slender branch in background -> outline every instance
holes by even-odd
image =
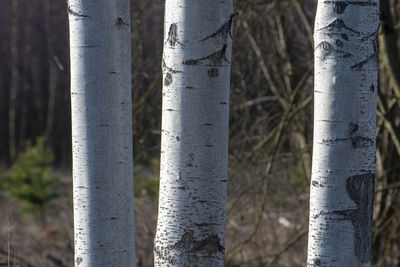
[[[18,55],[18,42],[19,20],[19,0],[12,0],[11,3],[11,32],[10,53],[11,61],[10,59],[11,71],[11,80],[9,102],[9,141],[9,157],[11,163],[16,159],[17,152],[16,135],[17,105],[17,101],[19,81]]]
[[[304,26],[306,30],[308,40],[309,40],[312,49],[314,47],[313,32],[312,27],[303,9],[303,7],[299,2],[299,0],[292,0],[292,3],[295,7],[297,12],[300,17],[301,21],[302,21]],[[302,2],[304,2],[303,0]]]
[[[245,33],[249,40],[252,48],[257,57],[257,61],[268,84],[270,89],[278,100],[283,108],[286,108],[288,104],[287,102],[281,95],[278,88],[273,81],[266,64],[264,60],[262,52],[255,39],[252,34],[248,24],[246,20],[242,20],[242,24],[245,30]]]
[[[391,3],[394,2],[389,0],[381,1],[381,25],[379,33],[379,43],[381,59],[384,65],[385,73],[389,78],[390,84],[396,97],[398,100],[398,104],[400,105],[400,57],[398,43],[399,38],[398,37],[397,30],[395,25],[396,21],[393,16],[393,13],[391,9]]]

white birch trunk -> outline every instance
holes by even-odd
[[[163,93],[160,190],[159,211],[155,247],[155,266],[223,266],[224,261],[225,231],[225,216],[227,173],[230,71],[230,64],[232,39],[233,5],[232,0],[225,1],[205,0],[201,1],[183,0],[166,0],[165,5],[163,72]]]
[[[378,59],[378,49],[377,38],[379,22],[379,4],[377,0],[354,1],[333,1],[319,0],[315,25],[315,88],[314,143],[310,208],[310,220],[308,254],[308,266],[370,266],[371,258],[372,224],[375,164],[376,128],[376,97],[378,85],[377,77]]]
[[[72,128],[73,148],[74,227],[75,241],[75,266],[116,266],[135,266],[134,232],[133,181],[131,95],[130,9],[129,0],[100,0],[96,1],[82,0],[69,0],[68,8],[70,27],[71,73]]]

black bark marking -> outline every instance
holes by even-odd
[[[180,137],[178,136],[176,136],[176,140],[179,142],[180,141]]]
[[[199,253],[208,255],[210,256],[217,253],[224,253],[225,248],[221,245],[219,235],[212,235],[204,239],[196,241],[191,233],[186,232],[176,244],[174,244],[172,248],[178,250],[181,254],[186,255],[190,257],[197,256]]]
[[[196,223],[194,224],[198,227],[204,227],[218,225],[214,223]]]
[[[375,2],[357,1],[353,2],[347,1],[324,1],[325,4],[332,4],[334,5],[333,9],[335,13],[342,14],[343,14],[348,5],[370,6],[377,6],[377,3]]]
[[[90,16],[76,12],[71,9],[72,8],[68,6],[68,7],[67,9],[69,14],[79,17],[86,18],[90,17]]]
[[[350,139],[348,138],[334,138],[332,139],[323,139],[321,140],[321,144],[328,145],[332,145],[337,143],[340,142],[348,141]]]
[[[219,35],[220,35],[225,39],[229,36],[232,40],[232,29],[234,17],[238,15],[238,13],[234,13],[229,17],[231,18],[216,31],[210,35],[199,41],[205,41],[212,38],[216,37]]]
[[[375,88],[373,84],[370,86],[370,91],[373,92],[375,91]]]
[[[226,54],[227,46],[225,43],[222,48],[222,49],[207,56],[202,58],[196,59],[192,59],[184,60],[181,64],[188,65],[203,65],[205,60],[209,63],[204,65],[208,66],[222,66],[223,61],[227,62],[229,65],[230,63],[226,57]]]
[[[327,26],[320,29],[318,29],[318,31],[327,30],[329,34],[330,33],[332,32],[338,34],[343,33],[344,30],[346,34],[353,34],[359,36],[360,34],[360,32],[356,31],[353,29],[347,26],[346,25],[342,19],[336,19]]]
[[[188,167],[193,167],[194,155],[193,153],[189,153],[188,155],[190,159],[189,160],[187,164],[185,165]]]
[[[154,248],[154,252],[157,257],[171,264],[174,264],[174,260],[172,256],[169,255],[169,247],[163,249],[158,246],[155,246]]]
[[[121,17],[118,17],[116,22],[116,26],[119,28],[121,28],[123,25],[128,26],[130,25],[125,22],[124,21]]]
[[[177,44],[179,44],[182,48],[184,45],[184,44],[178,40],[177,35],[177,25],[176,23],[172,23],[170,26],[166,43],[170,43],[168,44],[173,47]]]
[[[84,48],[96,48],[101,46],[97,45],[81,45],[83,46],[79,46],[77,47]]]
[[[168,85],[172,84],[173,80],[173,78],[171,74],[171,73],[168,72],[165,77],[164,81],[164,85],[166,86],[170,86]]]
[[[331,58],[331,59],[336,58],[348,58],[353,56],[352,54],[339,49],[334,48],[329,42],[325,41],[322,41],[315,49],[315,55],[322,60],[323,60]]]
[[[350,123],[350,136],[353,136],[354,133],[358,131],[359,127],[360,126],[356,123]]]
[[[341,33],[340,35],[344,40],[348,41],[349,39],[348,35],[344,33]]]
[[[367,58],[351,66],[351,69],[359,71],[364,70],[364,68],[363,67],[373,60],[376,62],[378,61],[378,52],[375,52]]]
[[[208,76],[212,78],[214,78],[219,76],[219,72],[218,68],[212,68],[208,70]]]
[[[82,263],[83,259],[81,257],[77,257],[76,260],[77,265],[78,265],[79,267],[80,263]]]
[[[220,102],[221,105],[227,105],[227,103],[225,102]]]
[[[374,140],[368,137],[360,136],[352,136],[352,133],[350,137],[351,138],[341,138],[325,139],[321,140],[320,144],[327,145],[332,145],[336,144],[340,142],[346,142],[350,140],[353,148],[360,148],[374,146],[375,144]]]
[[[333,7],[334,12],[341,14],[344,13],[345,10],[348,5],[348,3],[344,2],[337,2],[334,7],[334,9]]]
[[[171,68],[167,66],[163,58],[162,61],[162,68],[165,72],[165,70],[170,73],[172,74],[181,73],[182,73],[182,71]]]
[[[370,40],[371,38],[375,38],[371,41],[373,42],[377,42],[376,39],[377,41],[378,35],[378,31],[379,27],[377,30],[367,35],[362,38],[361,39],[362,43],[363,42]],[[376,45],[375,43],[374,43],[374,50]]]
[[[335,44],[339,47],[343,47],[344,45],[344,44],[341,40],[337,39],[336,41],[335,39]]]
[[[310,263],[306,264],[310,267],[314,267],[322,265],[321,264],[321,260],[318,258],[314,259],[312,259]]]
[[[371,256],[372,232],[373,201],[374,193],[374,181],[375,173],[364,174],[351,176],[346,179],[346,188],[349,198],[355,203],[357,207],[356,209],[340,210],[329,212],[329,214],[339,215],[345,220],[350,221],[354,228],[354,251],[359,263],[366,263],[370,262]]]
[[[320,188],[327,187],[331,187],[320,183],[316,181],[312,181],[312,186],[315,187],[322,187]]]
[[[354,136],[356,137],[351,137],[351,140],[353,148],[358,148],[374,146],[375,144],[374,140],[368,137],[360,136]]]
[[[359,62],[350,67],[353,69],[359,71],[364,70],[364,66],[371,62],[372,61],[377,68],[378,62],[379,47],[378,38],[378,31],[376,31],[362,38],[361,41],[364,42],[370,40],[371,37],[373,37],[372,41],[373,47],[374,52],[370,56]]]

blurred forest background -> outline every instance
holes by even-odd
[[[313,87],[313,28],[316,0],[237,0],[234,8],[239,14],[235,20],[231,88],[229,195],[227,225],[226,266],[304,266],[306,261],[309,189],[312,149]],[[7,266],[8,260],[15,266],[73,266],[73,244],[69,67],[67,6],[65,0],[1,0],[0,6],[0,187],[0,266]],[[163,40],[163,0],[132,0],[132,50],[133,126],[134,136],[137,266],[152,266],[152,250],[157,211],[161,115],[161,60]],[[373,249],[374,266],[400,266],[400,59],[399,55],[400,1],[382,0],[380,43],[380,79],[377,132],[377,162]]]

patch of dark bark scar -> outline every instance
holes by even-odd
[[[337,210],[327,213],[328,214],[333,214],[342,217],[342,220],[346,220],[351,222],[354,228],[354,251],[359,263],[366,263],[370,262],[371,256],[371,252],[372,236],[371,232],[372,226],[374,187],[374,181],[375,173],[368,173],[366,174],[362,174],[351,176],[346,179],[346,190],[349,197],[357,206],[355,209]]]
[[[232,37],[232,29],[234,18],[234,17],[238,15],[238,13],[233,13],[232,15],[231,13],[230,19],[218,29],[213,33],[201,40],[199,41],[205,41],[209,39],[214,38],[220,35],[225,39],[229,36],[231,39]]]
[[[221,245],[221,241],[217,234],[213,235],[201,240],[195,240],[191,233],[185,232],[179,241],[173,245],[173,249],[177,250],[184,255],[195,256],[200,253],[204,254],[211,255],[219,253],[224,253],[225,248]]]

